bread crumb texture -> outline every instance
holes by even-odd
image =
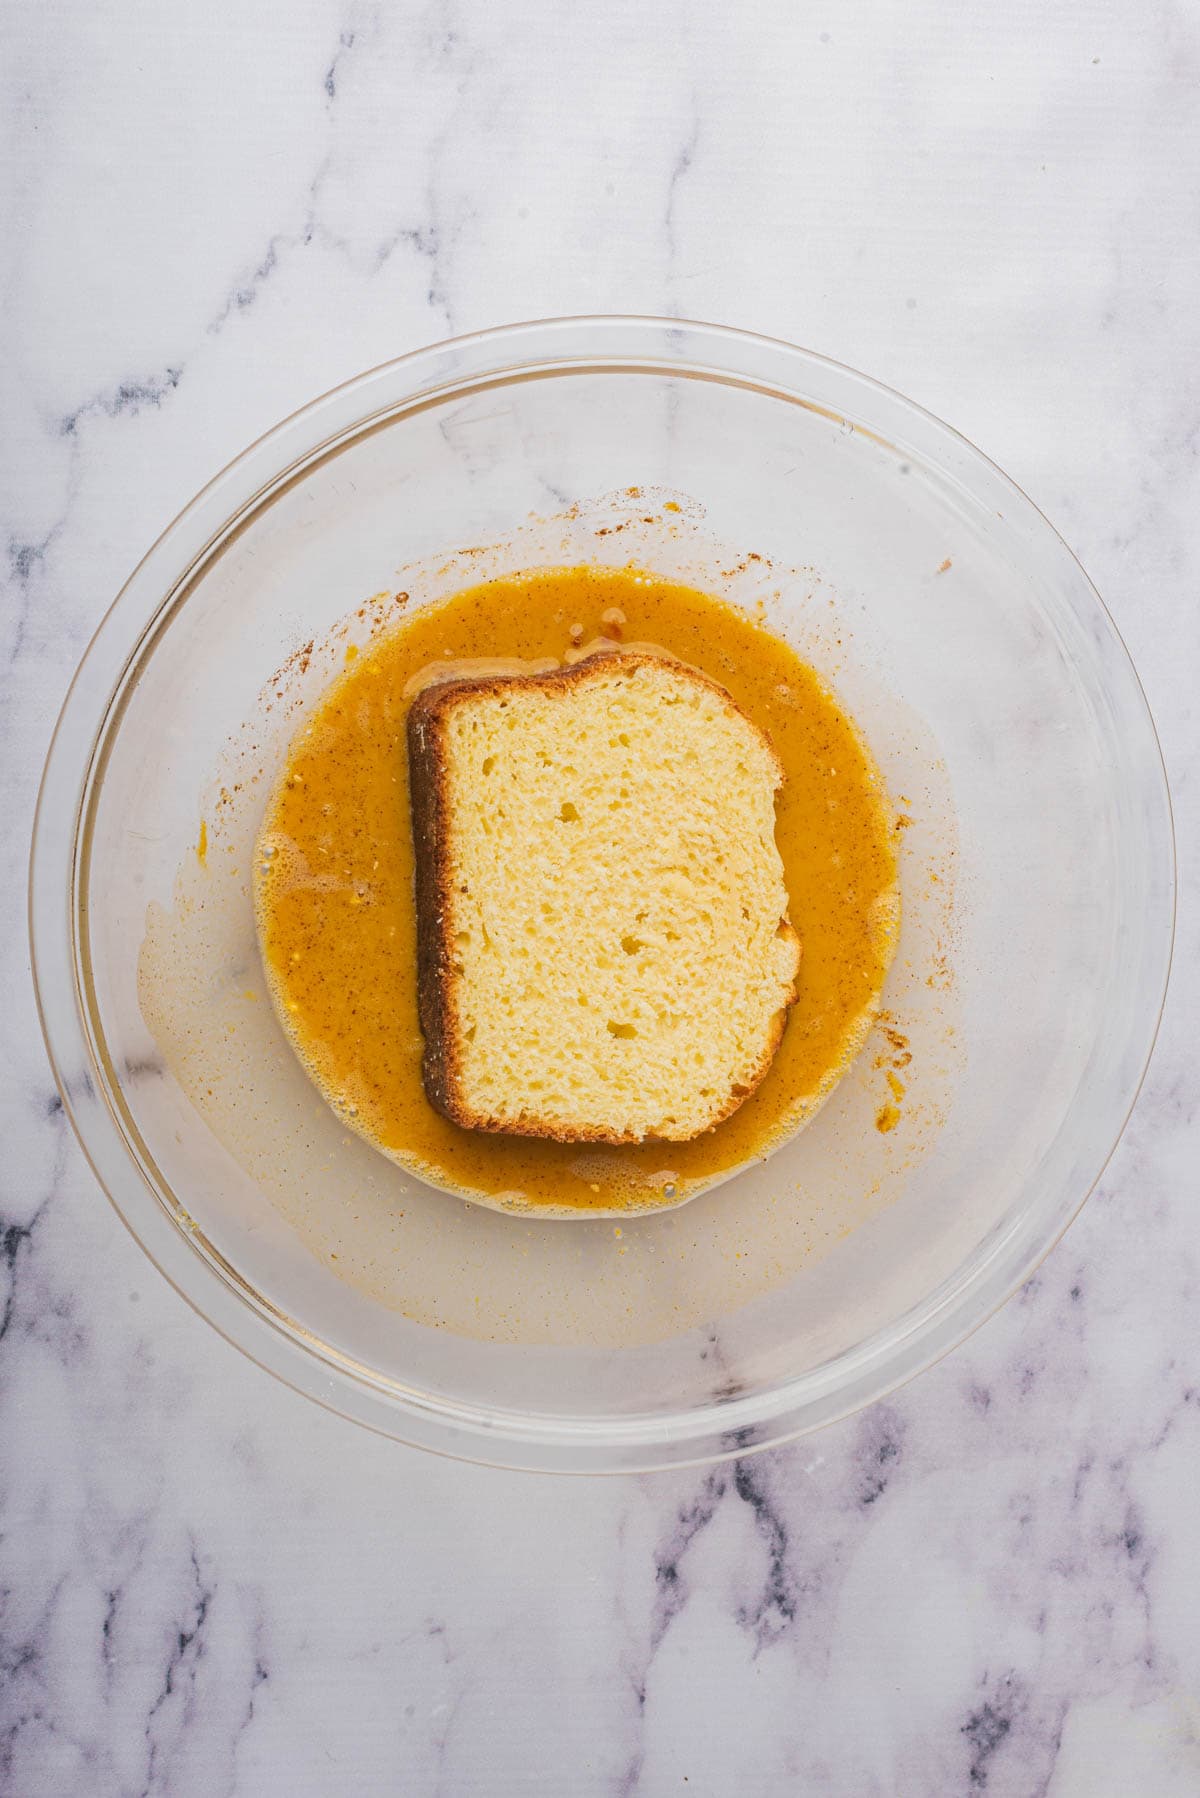
[[[446,1114],[467,1127],[577,1141],[688,1140],[716,1126],[753,1091],[769,1067],[793,1001],[800,954],[775,835],[775,797],[783,772],[766,738],[716,682],[677,663],[642,656],[608,655],[549,676],[434,688],[414,710],[410,735],[420,858],[420,820],[430,814],[437,897],[418,925],[436,938],[425,1014],[427,1087]]]

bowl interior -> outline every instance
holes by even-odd
[[[1153,730],[1121,644],[1077,565],[1032,507],[961,440],[883,390],[795,351],[649,325],[609,350],[588,336],[377,373],[265,439],[173,529],[126,592],[56,744],[59,784],[83,789],[64,953],[78,986],[76,1052],[49,1016],[52,1047],[101,1173],[128,1220],[199,1305],[272,1366],[341,1408],[413,1439],[531,1465],[603,1467],[730,1451],[821,1420],[873,1395],[976,1323],[1055,1237],[1098,1174],[1138,1085],[1160,1004],[1171,921],[1169,824]],[[286,743],[344,657],[346,643],[388,626],[397,590],[419,606],[486,574],[566,560],[630,562],[692,579],[759,613],[831,679],[880,761],[902,828],[903,933],[880,1031],[812,1126],[779,1153],[677,1211],[620,1224],[503,1218],[426,1187],[345,1134],[299,1070],[276,1027],[257,964],[250,896],[250,847]],[[891,1073],[904,1089],[894,1129],[877,1128]]]

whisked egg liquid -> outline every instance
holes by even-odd
[[[537,571],[468,588],[357,651],[295,740],[264,820],[255,867],[255,902],[264,965],[276,1008],[298,1057],[339,1115],[384,1153],[428,1180],[481,1202],[545,1215],[647,1210],[677,1203],[782,1142],[812,1116],[864,1043],[895,948],[899,914],[893,816],[868,750],[829,689],[789,646],[739,610],[705,593],[640,571],[587,566]],[[772,1066],[754,1094],[715,1130],[690,1142],[600,1148],[464,1131],[443,1118],[424,1097],[417,1003],[416,931],[405,722],[412,696],[428,681],[459,673],[557,666],[608,642],[659,648],[718,680],[775,745],[786,774],[777,802],[776,833],[789,893],[789,913],[803,944],[797,999]]]

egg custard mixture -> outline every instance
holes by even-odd
[[[859,734],[822,680],[783,642],[725,601],[641,571],[586,566],[541,571],[488,582],[414,614],[402,627],[356,652],[296,738],[268,807],[255,860],[255,903],[264,965],[276,1010],[302,1064],[340,1116],[383,1153],[430,1182],[492,1207],[548,1216],[645,1211],[678,1204],[727,1173],[766,1154],[810,1119],[859,1051],[875,1015],[898,935],[899,902],[892,819],[882,781]],[[453,1124],[430,1105],[422,1083],[423,1042],[418,1021],[416,916],[405,719],[414,695],[431,681],[461,674],[539,672],[618,645],[677,657],[720,682],[776,748],[786,775],[777,797],[776,838],[785,870],[790,916],[802,942],[797,999],[765,1079],[729,1118],[693,1141],[604,1146],[475,1132]]]

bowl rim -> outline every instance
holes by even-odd
[[[1106,1170],[1141,1090],[1161,1022],[1173,953],[1177,897],[1172,806],[1162,749],[1140,677],[1114,620],[1077,557],[1031,499],[960,432],[882,382],[801,346],[729,326],[648,315],[596,313],[500,325],[420,347],[349,378],[287,415],[224,465],[158,535],[102,617],[69,685],[51,740],[39,788],[31,842],[28,913],[35,1000],[49,1059],[66,1114],[99,1185],[144,1252],[181,1296],[232,1344],[292,1388],[382,1434],[447,1455],[512,1468],[565,1472],[638,1471],[731,1458],[803,1435],[885,1396],[965,1340],[1019,1289],[1058,1241]],[[1078,594],[1077,612],[1108,638],[1123,689],[1116,696],[1135,732],[1157,814],[1146,823],[1162,861],[1158,916],[1146,922],[1142,950],[1150,986],[1139,1011],[1136,1064],[1121,1086],[1111,1139],[1089,1159],[1087,1176],[1036,1219],[1030,1213],[986,1241],[910,1312],[830,1361],[764,1388],[681,1413],[654,1412],[587,1419],[547,1418],[447,1401],[392,1382],[313,1336],[255,1291],[194,1226],[180,1225],[107,1101],[85,1015],[76,930],[81,828],[98,757],[129,673],[212,551],[282,484],[372,425],[485,384],[581,369],[637,368],[758,386],[867,435],[878,435],[840,406],[826,406],[789,383],[786,373],[808,374],[810,386],[863,395],[910,427],[943,452],[991,485],[1056,557]],[[390,384],[397,390],[383,407],[356,411],[359,398]],[[701,364],[677,352],[701,344],[710,352]],[[82,775],[75,746],[81,735],[90,743]],[[333,416],[342,420],[331,435],[311,432]],[[240,501],[212,523],[236,491]],[[296,452],[278,467],[279,449]]]

